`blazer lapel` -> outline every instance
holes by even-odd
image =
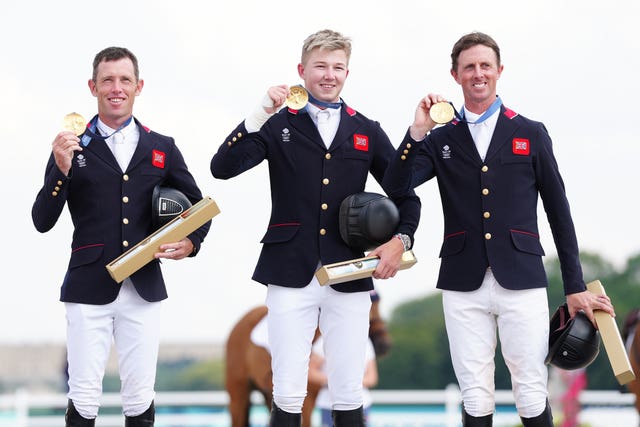
[[[292,127],[303,136],[304,136],[311,140],[313,143],[317,144],[326,150],[326,148],[317,128],[308,113],[308,112],[297,111],[296,113],[288,112],[288,120]]]
[[[509,117],[507,116],[504,104],[501,108],[500,115],[497,122],[485,159],[487,161],[496,155],[500,150],[503,145],[509,141],[509,139],[514,133],[517,130],[518,126],[514,120],[512,120],[513,116]]]
[[[92,138],[90,142],[83,149],[93,152],[96,156],[110,167],[114,169],[119,173],[121,173],[121,170],[111,150],[107,144],[105,140],[98,138]]]
[[[457,146],[469,157],[478,163],[483,162],[479,154],[472,137],[467,124],[463,122],[457,122],[453,127],[449,135],[452,141],[452,145]]]
[[[340,122],[335,136],[329,148],[331,152],[344,143],[348,141],[361,125],[361,121],[357,118],[355,110],[351,109],[345,103],[341,109]]]
[[[134,168],[141,162],[146,158],[151,159],[150,151],[151,152],[153,148],[148,129],[145,129],[136,119],[136,123],[138,127],[139,134],[139,138],[138,143],[128,166],[126,170],[130,170]]]

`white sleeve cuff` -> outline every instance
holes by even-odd
[[[267,113],[264,108],[273,108],[273,102],[269,96],[265,94],[260,104],[256,106],[252,112],[245,120],[245,126],[246,130],[250,133],[259,131],[263,125],[274,113]]]

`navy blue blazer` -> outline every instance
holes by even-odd
[[[522,289],[547,287],[547,280],[542,260],[544,252],[539,239],[537,220],[538,194],[543,201],[559,257],[566,294],[577,293],[586,289],[583,279],[576,236],[562,179],[552,149],[552,142],[543,124],[528,119],[502,106],[495,130],[484,161],[481,160],[467,125],[457,121],[432,130],[423,142],[415,142],[407,133],[387,171],[384,182],[389,193],[398,196],[436,176],[444,212],[444,237],[440,253],[441,263],[437,287],[448,290],[471,291],[480,287],[486,270],[489,266],[501,286],[508,289]]]
[[[70,259],[61,289],[60,301],[91,304],[105,304],[114,301],[121,286],[110,277],[105,267],[110,262],[153,232],[151,220],[151,199],[154,186],[160,184],[181,190],[192,203],[202,200],[202,195],[182,156],[173,139],[151,131],[143,126],[136,120],[140,135],[138,144],[127,170],[123,173],[106,142],[100,139],[92,139],[88,145],[74,155],[72,166],[68,177],[63,174],[56,165],[52,153],[47,164],[43,186],[37,196],[32,209],[32,218],[37,231],[44,232],[50,230],[56,223],[66,203],[74,226]],[[167,293],[160,267],[160,260],[154,260],[133,274],[130,278],[141,297],[148,301],[157,301],[167,298]],[[210,227],[210,221],[188,236],[197,252]]]
[[[270,180],[272,209],[268,227],[261,241],[263,246],[253,277],[256,282],[291,287],[303,287],[309,284],[320,262],[324,265],[361,257],[363,253],[347,246],[341,238],[339,231],[339,206],[345,197],[364,190],[369,172],[379,183],[395,150],[378,123],[369,119],[345,105],[341,110],[340,124],[332,144],[327,149],[313,121],[305,111],[282,109],[265,123],[258,132],[248,133],[243,122],[229,135],[211,160],[211,171],[214,177],[224,179],[233,177],[267,160]],[[412,191],[400,197],[393,198],[400,210],[401,220],[397,231],[413,237],[420,216],[420,200]],[[372,280],[368,278],[335,285],[334,289],[345,292],[353,292],[373,289]]]

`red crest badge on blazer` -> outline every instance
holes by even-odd
[[[357,150],[364,151],[368,151],[368,136],[359,134],[354,134],[353,140],[354,142],[354,148]]]
[[[520,138],[514,138],[512,142],[512,150],[514,154],[519,155],[524,155],[528,156],[530,153],[530,143],[528,139]]]
[[[164,152],[156,150],[152,150],[152,165],[159,168],[164,168],[165,162],[165,158],[166,156]]]

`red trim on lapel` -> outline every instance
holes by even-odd
[[[349,115],[350,116],[355,116],[357,112],[352,108],[348,106],[346,106],[346,111]]]
[[[504,114],[507,118],[512,119],[518,115],[518,113],[510,109],[505,107],[505,109]]]
[[[288,108],[288,112],[294,115],[297,115],[299,111],[300,110],[291,109],[293,108]]]

